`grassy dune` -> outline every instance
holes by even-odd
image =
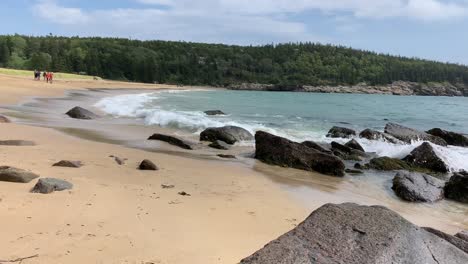
[[[29,77],[33,78],[33,71],[27,70],[18,70],[14,69],[0,68],[0,74],[11,75],[16,76]],[[57,79],[73,79],[88,80],[92,80],[96,77],[93,76],[64,73],[54,73],[54,78]]]

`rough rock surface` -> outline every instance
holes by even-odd
[[[444,198],[444,188],[445,182],[426,174],[415,173],[405,172],[398,172],[393,180],[393,184],[392,188],[398,197],[404,200],[412,202],[434,202],[440,200]]]
[[[428,227],[424,227],[425,230],[440,237],[441,238],[452,244],[458,248],[466,253],[468,253],[468,242],[462,239],[455,236],[450,235],[441,231]]]
[[[332,142],[331,145],[332,150],[334,155],[335,155],[345,160],[359,161],[363,160],[360,158],[366,156],[366,153],[362,151],[343,145],[337,142]]]
[[[225,113],[220,110],[210,110],[203,112],[207,115],[213,116],[214,115],[225,115]]]
[[[160,169],[151,161],[147,159],[146,159],[144,160],[140,163],[139,168],[141,170],[151,170],[155,171]]]
[[[460,133],[453,132],[440,129],[441,128],[435,128],[428,131],[427,132],[427,133],[438,137],[443,139],[450,145],[465,147],[468,147],[468,138],[467,136]]]
[[[192,150],[192,146],[186,142],[176,137],[167,135],[161,134],[156,133],[149,137],[148,140],[157,140],[162,141],[181,148],[189,150]]]
[[[398,139],[404,142],[409,143],[413,141],[418,141],[420,140],[425,141],[429,141],[435,144],[443,146],[447,146],[447,142],[441,138],[428,134],[424,132],[392,123],[388,123],[385,128],[385,133],[389,134]]]
[[[403,160],[409,163],[410,165],[418,167],[423,168],[436,172],[446,173],[449,172],[449,168],[441,158],[437,156],[432,146],[429,143],[425,142],[422,145],[416,148],[407,156]]]
[[[218,154],[217,156],[221,158],[228,159],[237,159],[236,156],[227,154]]]
[[[401,141],[388,134],[378,131],[370,129],[364,129],[359,135],[359,137],[368,139],[369,140],[380,140],[395,144],[399,143]]]
[[[39,175],[23,170],[12,167],[6,166],[0,166],[0,181],[12,182],[21,183],[28,183],[34,179],[39,177]]]
[[[340,159],[334,156],[323,153],[287,139],[280,137],[261,131],[260,131],[255,134],[256,144],[256,149],[255,158],[269,164],[311,171],[315,171],[323,174],[337,176],[344,176],[345,165]]]
[[[301,143],[301,144],[308,147],[319,151],[324,153],[331,154],[332,154],[332,151],[327,149],[321,145],[315,142],[311,141],[305,141]]]
[[[335,126],[331,128],[326,136],[332,138],[349,138],[355,135],[356,135],[356,131],[348,128]]]
[[[449,199],[450,199],[464,203],[468,203],[468,172],[460,172],[458,173],[454,173],[454,174],[446,184],[445,189],[444,187],[445,192],[445,196]]]
[[[68,111],[66,114],[67,115],[72,118],[78,119],[82,119],[87,120],[98,118],[99,116],[92,112],[88,110],[81,107],[77,106]]]
[[[226,150],[230,149],[231,146],[223,141],[217,140],[213,142],[208,146],[215,149]]]
[[[6,117],[2,115],[0,115],[0,123],[10,123],[11,121]]]
[[[35,142],[31,141],[23,140],[4,140],[0,141],[0,146],[34,146],[36,145]]]
[[[459,232],[455,235],[455,236],[466,241],[467,243],[468,241],[468,230],[464,230]]]
[[[62,160],[52,165],[55,167],[59,167],[76,168],[80,168],[82,166],[82,162],[80,161],[76,161]]]
[[[365,164],[365,168],[370,169],[380,170],[382,171],[403,170],[410,170],[412,169],[410,165],[404,161],[398,159],[387,157],[378,157],[380,158],[375,158],[370,160],[369,164]]]
[[[239,141],[252,141],[254,138],[252,134],[248,131],[243,128],[234,126],[224,126],[226,127],[212,128],[208,128],[200,134],[200,141],[208,141],[213,142],[217,140],[220,140],[232,145],[233,144]]]
[[[364,152],[365,152],[364,148],[354,139],[351,140],[344,145],[352,149],[358,150]]]
[[[52,178],[43,178],[38,181],[31,191],[33,193],[38,193],[47,194],[51,193],[55,191],[59,191],[68,190],[73,188],[73,184],[70,183],[64,180]]]
[[[339,205],[327,204],[316,210],[303,222],[291,231],[283,235],[241,262],[245,264],[334,264],[342,263],[351,264],[386,264],[390,263],[413,264],[457,264],[468,263],[468,254],[441,238],[411,223],[396,213],[384,207],[378,206],[362,206],[347,203]]]

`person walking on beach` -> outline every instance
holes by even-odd
[[[44,69],[43,76],[44,81],[47,81],[47,73]]]
[[[52,85],[53,79],[53,72],[49,72],[49,81]]]

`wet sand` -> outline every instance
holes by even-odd
[[[159,142],[144,141],[153,132],[178,133],[167,129],[142,126],[138,120],[123,120],[106,117],[98,121],[86,122],[66,119],[62,110],[77,103],[91,103],[84,94],[89,93],[82,88],[124,88],[124,83],[82,81],[58,82],[54,85],[40,84],[27,79],[0,76],[1,110],[17,123],[0,125],[0,139],[35,140],[37,147],[0,147],[0,165],[9,165],[32,171],[44,177],[54,177],[68,180],[75,185],[74,190],[47,195],[29,194],[34,182],[27,184],[0,183],[0,213],[2,217],[0,260],[40,254],[37,258],[26,260],[22,263],[236,263],[300,222],[313,210],[326,203],[356,202],[362,204],[377,204],[388,206],[416,224],[433,227],[451,233],[468,228],[468,206],[444,200],[435,204],[411,204],[400,201],[390,190],[392,175],[370,173],[363,176],[350,176],[340,179],[302,171],[269,166],[253,160],[247,154],[236,161],[228,161],[215,157],[218,152],[202,147],[194,152],[184,151]],[[81,160],[85,165],[79,169],[54,168],[50,165],[62,159]],[[136,170],[138,162],[145,158],[153,160],[162,170],[155,172],[144,172]],[[132,84],[125,88],[146,89],[178,88],[174,87]],[[110,155],[129,159],[124,166],[117,165]],[[79,88],[79,92],[62,99],[67,90]],[[30,100],[37,96],[53,96],[57,99]],[[160,184],[174,184],[174,189],[162,189]],[[181,190],[190,193],[189,197],[177,195]],[[248,153],[247,149],[234,149],[235,152]],[[21,106],[8,106],[20,102],[26,103]],[[50,103],[56,108],[43,108]],[[196,136],[184,135],[195,141]]]

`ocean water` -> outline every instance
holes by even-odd
[[[158,92],[118,95],[101,99],[95,106],[107,113],[116,117],[132,117],[140,119],[145,125],[166,127],[196,134],[208,127],[218,127],[228,125],[240,126],[252,132],[262,130],[297,141],[312,140],[319,142],[332,142],[324,136],[332,126],[344,126],[360,131],[367,128],[383,131],[386,123],[392,122],[422,130],[426,130],[436,127],[468,134],[468,98],[458,97],[430,97],[346,94],[325,94],[282,92],[231,91],[221,90],[176,91],[167,90]],[[423,142],[414,142],[410,145],[400,145],[377,141],[372,141],[356,138],[368,152],[375,152],[379,155],[401,158]],[[468,170],[468,148],[434,146],[438,153],[454,171],[463,169]],[[224,116],[207,116],[202,112],[206,110],[221,110],[228,114]],[[241,142],[248,145],[254,142]]]

